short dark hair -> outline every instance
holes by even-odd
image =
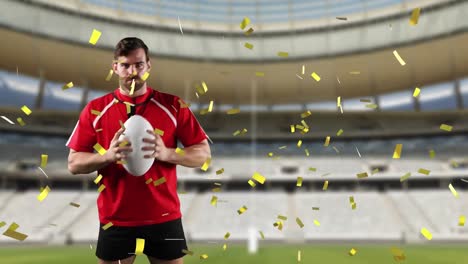
[[[114,59],[117,60],[119,56],[126,56],[132,51],[141,48],[143,48],[145,52],[146,57],[146,61],[149,61],[148,51],[148,47],[146,45],[141,39],[134,37],[128,37],[119,41],[115,47],[114,54]]]

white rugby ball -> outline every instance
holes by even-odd
[[[145,155],[151,155],[154,151],[145,151],[141,150],[142,147],[148,145],[148,143],[142,142],[143,138],[153,138],[147,131],[148,130],[154,131],[152,125],[143,117],[139,115],[135,115],[131,117],[124,123],[125,129],[124,133],[118,138],[121,139],[126,138],[131,142],[132,152],[128,153],[123,166],[131,175],[136,176],[142,176],[149,170],[155,160],[151,158],[144,158]]]

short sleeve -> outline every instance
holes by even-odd
[[[91,110],[90,104],[88,104],[82,111],[80,115],[79,119],[69,139],[65,145],[69,148],[79,152],[93,152],[93,146],[97,141],[96,137],[96,133],[92,125]]]
[[[176,134],[179,141],[186,147],[199,143],[204,140],[208,138],[208,137],[203,129],[192,112],[188,107],[179,107],[177,115],[177,125]]]

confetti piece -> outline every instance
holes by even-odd
[[[93,29],[93,31],[90,37],[89,42],[90,44],[95,45],[99,39],[101,35],[101,32],[95,29]]]
[[[344,132],[343,129],[340,129],[336,134],[336,136],[339,136]]]
[[[303,78],[297,74],[296,75],[299,79],[303,80]]]
[[[252,50],[254,46],[253,44],[246,42],[244,45],[244,47],[249,49]]]
[[[221,188],[214,188],[213,187],[212,192],[220,192],[221,190]]]
[[[256,188],[256,183],[253,181],[249,179],[248,182],[249,185],[254,188],[255,186]]]
[[[377,104],[366,104],[365,107],[367,108],[376,109],[377,108]]]
[[[363,173],[358,173],[357,176],[357,178],[362,179],[363,178],[367,178],[368,177],[368,173],[366,172],[361,172]]]
[[[114,223],[110,222],[108,223],[101,228],[104,230],[106,230],[113,226],[113,224]]]
[[[330,136],[327,136],[325,140],[324,146],[326,147],[329,146],[330,140]]]
[[[397,144],[394,151],[393,155],[393,159],[400,159],[401,155],[402,148],[402,144]]]
[[[149,72],[145,72],[141,78],[143,81],[146,81],[150,74]]]
[[[145,184],[148,184],[152,182],[154,180],[152,178],[148,178],[145,182]]]
[[[319,210],[319,207],[312,207],[312,210]]]
[[[228,116],[229,115],[232,115],[240,113],[240,109],[231,109],[227,111]]]
[[[249,28],[245,33],[244,31],[244,35],[248,36],[254,32],[254,29],[253,28]]]
[[[62,90],[66,90],[72,88],[74,86],[73,82],[70,82],[62,86]]]
[[[280,51],[277,53],[277,56],[282,57],[288,57],[289,56],[288,52]]]
[[[24,104],[21,108],[21,110],[27,115],[29,115],[33,112],[25,105]]]
[[[408,179],[411,175],[411,173],[409,172],[407,173],[400,178],[400,182],[402,182]]]
[[[349,251],[348,255],[349,254],[351,256],[355,256],[355,255],[357,252],[357,250],[353,248]]]
[[[418,170],[418,173],[425,174],[425,175],[429,175],[430,174],[430,170],[425,169],[421,168]]]
[[[311,115],[312,114],[310,110],[307,111],[302,113],[301,114],[301,118],[305,118]]]
[[[45,168],[47,165],[48,159],[48,155],[44,154],[41,154],[41,163],[40,167]]]
[[[455,189],[452,185],[453,184],[449,184],[449,186],[448,186],[453,195],[457,198],[459,197],[459,195]]]
[[[194,254],[194,252],[189,250],[183,249],[182,248],[182,253],[193,256]]]
[[[300,218],[298,216],[296,219],[296,222],[301,229],[302,227],[303,229],[304,225]]]
[[[273,157],[274,155],[274,153],[273,152],[269,152],[268,155],[269,157]]]
[[[396,58],[402,66],[406,65],[405,61],[402,59],[396,50],[394,50],[393,53]]]
[[[295,132],[295,126],[294,125],[290,125],[290,132],[293,133]]]
[[[297,187],[301,187],[302,186],[303,178],[301,177],[297,177],[297,181],[296,185]]]
[[[110,69],[108,74],[105,79],[105,81],[110,81],[111,77],[112,79],[113,73],[114,73],[112,69]]]
[[[266,179],[264,176],[257,172],[255,172],[252,177],[252,179],[256,181],[261,184],[265,184],[264,183]]]
[[[225,241],[226,240],[230,237],[230,233],[228,231],[224,236]]]
[[[309,150],[308,149],[304,149],[306,156],[310,156]]]
[[[185,153],[186,152],[182,149],[178,147],[177,147],[175,151],[176,153],[180,155],[184,155]]]
[[[214,101],[212,100],[211,100],[208,108],[208,112],[212,112],[213,108]]]
[[[459,166],[457,162],[455,161],[451,161],[451,165],[455,168],[457,168]]]
[[[159,135],[160,136],[164,136],[164,131],[157,128],[155,130],[154,128],[154,133]]]
[[[237,211],[238,214],[240,215],[244,213],[244,212],[248,209],[245,205],[243,206],[239,209]]]
[[[299,140],[297,143],[297,147],[300,148],[302,145],[302,140]]]
[[[278,217],[277,218],[284,221],[287,221],[288,218],[287,217],[282,215],[278,215]]]
[[[322,190],[327,190],[328,188],[328,186],[329,182],[327,181],[325,181],[323,186]]]
[[[100,173],[94,180],[94,183],[97,184],[100,182],[103,177]]]
[[[13,222],[3,234],[3,235],[20,241],[24,241],[28,236],[28,235],[15,231],[19,228],[19,225],[14,222]]]
[[[224,173],[224,168],[222,168],[216,171],[216,175],[220,175],[220,174]]]
[[[93,147],[101,156],[103,155],[108,151],[102,147],[99,143],[96,143]]]
[[[92,108],[91,113],[92,114],[98,116],[102,113],[101,112],[96,110],[93,110]]]
[[[417,8],[413,9],[413,10],[409,21],[410,25],[414,26],[418,24],[418,22],[420,14],[421,8]]]
[[[259,231],[259,233],[262,239],[265,239],[264,233],[261,231]]]
[[[392,248],[390,249],[392,253],[392,256],[393,254],[395,260],[398,261],[402,261],[406,259],[406,256],[405,256],[403,251],[400,249],[396,248]]]
[[[70,202],[69,205],[74,207],[79,208],[80,206],[80,204],[72,202]]]
[[[211,163],[211,158],[208,158],[204,163],[201,168],[201,170],[206,171],[207,171]]]
[[[153,180],[153,185],[156,186],[160,185],[166,182],[166,178],[164,176],[160,178],[154,181]]]
[[[339,95],[337,98],[337,106],[338,108],[341,107],[341,98]]]
[[[282,231],[283,226],[283,222],[281,220],[276,222],[273,224],[273,226],[278,228],[278,230]]]
[[[51,190],[50,189],[48,186],[46,186],[37,197],[37,200],[41,202],[46,198]]]
[[[448,132],[452,131],[452,129],[453,127],[449,125],[443,124],[441,124],[440,127],[441,130],[448,131]]]
[[[316,226],[320,226],[321,225],[319,221],[314,219],[313,221]],[[317,209],[318,211],[318,208]]]
[[[297,261],[300,262],[301,262],[301,250],[298,250],[297,257]]]
[[[107,187],[103,184],[101,185],[100,185],[97,191],[99,192],[97,193],[100,193]]]
[[[211,205],[216,206],[217,206],[218,199],[217,196],[212,196],[210,203]]]
[[[311,171],[315,171],[318,169],[311,167],[309,167],[308,170]]]
[[[4,221],[0,222],[0,228],[6,225],[6,223],[7,222]]]
[[[245,129],[235,131],[233,134],[233,136],[243,135],[247,133],[247,129],[243,128]]]
[[[461,215],[459,218],[458,226],[464,226],[465,225],[465,221],[466,219],[464,215]]]
[[[423,236],[428,240],[432,240],[432,235],[430,231],[425,228],[422,228],[421,231],[420,231]]]
[[[370,103],[372,101],[369,99],[360,99],[360,102],[366,102]]]
[[[203,260],[208,258],[208,255],[206,254],[202,254],[201,256],[200,254],[200,259],[202,259]]]
[[[14,125],[14,121],[13,123],[11,120],[4,116],[2,116],[0,117],[9,123],[13,125]]]
[[[133,95],[135,87],[135,79],[132,79],[132,82],[130,87],[131,87],[129,94],[132,95]]]
[[[354,75],[359,75],[360,73],[360,71],[352,71],[350,72],[349,73],[349,74]]]
[[[319,82],[321,79],[319,75],[317,73],[313,72],[311,75],[311,76],[315,81]]]
[[[434,150],[429,150],[429,156],[431,159],[435,158],[435,154],[436,155]]]
[[[227,248],[227,244],[224,244],[223,247],[224,252]]]
[[[142,255],[144,250],[145,243],[145,239],[137,238],[136,240],[136,244],[135,255]]]
[[[17,121],[20,125],[21,126],[25,126],[25,123],[21,117],[19,117],[18,116]]]
[[[250,24],[250,19],[248,17],[244,17],[240,24],[240,28],[243,30],[244,30],[246,26]]]
[[[263,72],[255,72],[255,75],[259,77],[264,77],[265,75],[265,73]]]
[[[419,96],[420,92],[420,88],[416,87],[413,93],[413,97],[415,97],[415,98]]]
[[[336,19],[341,20],[342,20],[346,21],[347,19],[347,17],[336,17]]]

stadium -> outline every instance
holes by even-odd
[[[183,260],[187,263],[374,263],[467,263],[468,232],[464,222],[468,212],[468,23],[468,0],[241,0],[235,1],[213,0],[2,0],[0,4],[0,30],[2,37],[0,68],[0,219],[0,262],[9,264],[30,263],[96,263],[95,250],[99,228],[96,200],[99,194],[95,173],[72,175],[67,168],[68,149],[65,145],[77,122],[80,112],[88,102],[118,88],[118,78],[110,72],[115,43],[127,36],[139,37],[147,43],[153,68],[146,82],[154,89],[177,95],[185,101],[209,136],[212,157],[208,167],[203,170],[177,166],[178,188],[185,234],[190,252]],[[48,186],[50,190],[42,201],[37,200]],[[144,256],[138,256],[135,263],[148,263]]]

